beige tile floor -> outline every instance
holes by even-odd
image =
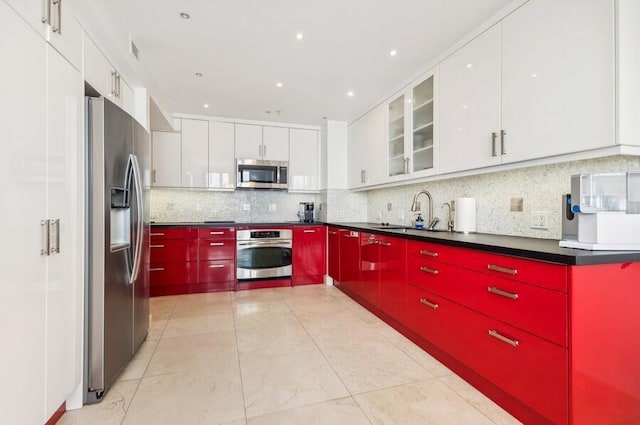
[[[448,425],[519,424],[515,419],[414,344],[335,288],[315,285],[302,287],[162,297],[151,299],[152,326],[147,340],[101,403],[66,413],[58,424],[64,425],[178,425]]]

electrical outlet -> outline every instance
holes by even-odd
[[[548,229],[548,212],[544,211],[535,211],[531,212],[530,219],[530,227],[536,229]]]
[[[276,204],[272,203],[270,204],[269,205],[268,211],[269,210],[271,212],[276,211],[277,207],[276,208]]]
[[[387,211],[392,211],[392,203],[387,203]]]

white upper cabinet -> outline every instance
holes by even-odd
[[[615,139],[614,82],[614,28],[613,3],[599,0],[531,0],[456,52],[442,63],[440,69],[440,131],[441,139],[439,168],[441,172],[451,172],[572,153],[613,145]]]
[[[188,188],[204,188],[208,187],[208,170],[209,148],[209,121],[205,120],[201,120],[187,119],[183,118],[181,125],[181,187]]]
[[[84,79],[103,96],[108,97],[111,101],[119,106],[132,116],[135,116],[135,94],[133,88],[128,84],[98,47],[88,35],[84,32]]]
[[[177,132],[152,131],[152,183],[154,187],[181,187],[181,134]]]
[[[395,181],[431,175],[436,172],[436,135],[435,130],[437,125],[436,108],[436,72],[430,72],[419,82],[388,103],[388,155],[387,153],[388,167],[387,181]]]
[[[498,23],[464,46],[440,64],[440,115],[439,120],[441,142],[439,148],[440,156],[439,171],[445,173],[500,164],[499,146],[500,116],[500,94],[501,28]]]
[[[348,167],[347,182],[350,189],[361,188],[384,183],[387,175],[387,168],[385,164],[387,157],[387,104],[382,104],[377,107],[350,125],[348,129],[348,138],[347,155]]]
[[[289,161],[289,129],[284,127],[277,127],[263,126],[263,135],[262,158],[263,160],[284,161]]]
[[[264,126],[249,124],[236,124],[235,143],[235,154],[237,159],[249,159],[264,160],[285,161],[289,161],[289,129],[285,127],[280,127]]]
[[[235,189],[236,179],[236,164],[234,156],[234,138],[235,132],[233,123],[209,121],[209,145],[208,178],[208,187],[212,189]]]
[[[615,53],[614,44],[614,2],[599,0],[531,0],[502,21],[502,128],[505,132],[503,162],[511,162],[575,152],[612,145],[615,141],[614,76]]]
[[[82,65],[82,28],[69,9],[69,3],[60,1],[48,0],[4,0],[12,7],[38,32],[68,60],[76,69],[80,70]]]
[[[289,164],[289,191],[310,192],[319,190],[319,133],[317,130],[301,129],[292,129],[289,130],[289,144],[290,150],[289,155],[290,159]]]
[[[262,147],[263,127],[259,125],[243,124],[235,124],[235,155],[237,159],[262,159]]]

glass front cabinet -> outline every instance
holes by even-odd
[[[390,181],[400,180],[430,175],[436,172],[435,138],[436,108],[436,72],[430,72],[422,81],[406,90],[388,104],[388,176]]]

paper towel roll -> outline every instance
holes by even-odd
[[[457,232],[462,232],[467,233],[476,231],[476,198],[457,198],[455,202],[455,219],[454,230]]]

